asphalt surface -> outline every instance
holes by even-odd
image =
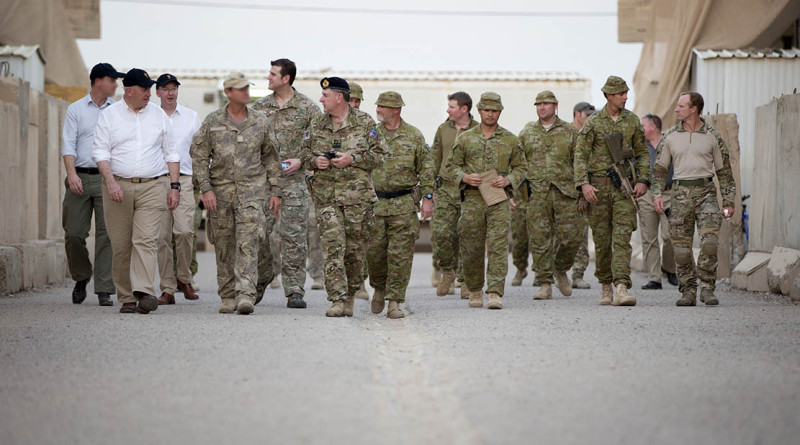
[[[323,316],[328,305],[323,291],[307,291],[308,310],[287,309],[281,290],[270,289],[252,316],[218,315],[213,255],[200,254],[200,301],[190,302],[177,295],[178,303],[147,315],[119,314],[119,305],[99,308],[92,293],[81,306],[70,303],[71,284],[0,298],[0,444],[270,443],[425,444],[599,443],[618,444],[795,444],[800,436],[800,308],[777,296],[719,290],[720,307],[675,308],[678,290],[667,284],[664,291],[641,291],[645,276],[635,273],[633,293],[640,303],[630,308],[598,306],[599,286],[589,270],[586,277],[594,287],[564,299],[555,289],[552,301],[533,301],[532,273],[520,288],[509,286],[515,268],[510,267],[503,310],[471,309],[456,295],[438,298],[430,284],[430,254],[416,255],[404,320],[390,320],[370,313],[368,301],[357,301],[355,318],[333,319]]]

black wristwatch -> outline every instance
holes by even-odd
[[[429,193],[425,195],[424,194],[424,198],[428,199],[432,199],[433,197],[434,196],[430,193]]]
[[[180,182],[171,182],[170,185],[170,189],[179,191],[181,190],[181,186]]]

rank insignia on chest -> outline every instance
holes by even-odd
[[[306,131],[305,132],[303,138],[304,140],[308,140],[310,137],[310,131],[308,130]]]
[[[370,132],[369,135],[371,137],[375,137],[377,133],[377,130],[373,128]]]

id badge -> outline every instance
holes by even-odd
[[[238,135],[237,138],[237,142],[242,143],[240,142],[244,142],[244,138],[243,135]]]

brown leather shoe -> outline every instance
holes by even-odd
[[[177,285],[178,290],[184,294],[185,299],[190,300],[196,300],[200,298],[198,296],[190,283],[184,283],[178,280]]]
[[[160,305],[164,305],[175,304],[175,299],[173,294],[168,294],[170,293],[163,292],[159,298],[158,299],[158,304]]]
[[[123,303],[121,308],[120,309],[120,313],[136,313],[136,303]]]

